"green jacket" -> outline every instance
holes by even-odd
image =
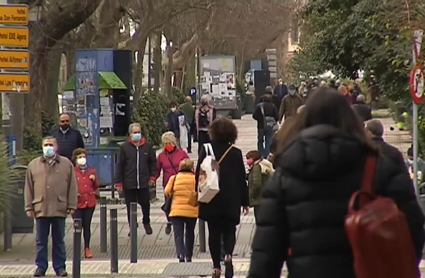
[[[272,164],[268,160],[264,159],[260,162],[254,164],[249,172],[248,176],[249,198],[250,202],[250,206],[256,206],[260,205],[261,201],[261,195],[265,185],[269,178],[274,172]]]
[[[187,120],[190,125],[193,121],[195,110],[195,109],[191,103],[185,102],[187,103],[184,103],[179,106],[179,110],[183,111]]]

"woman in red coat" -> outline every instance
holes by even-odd
[[[156,168],[157,170],[156,179],[158,179],[162,170],[163,174],[163,183],[162,185],[164,189],[172,175],[177,175],[179,167],[181,161],[189,158],[186,152],[182,149],[178,147],[177,140],[173,132],[167,132],[163,134],[161,139],[163,147],[163,151],[158,155]],[[167,225],[165,229],[166,235],[170,234],[172,230],[172,226],[168,216],[167,217]]]
[[[94,213],[97,202],[97,190],[100,185],[95,169],[87,165],[87,153],[85,149],[79,148],[73,151],[73,158],[76,164],[75,168],[78,190],[78,200],[77,209],[73,216],[75,218],[81,219],[83,231],[85,258],[92,258],[93,256],[90,248],[91,226],[92,217]]]

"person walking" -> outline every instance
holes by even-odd
[[[186,126],[187,121],[186,121],[184,112],[180,110],[176,109],[178,108],[178,104],[176,101],[172,101],[169,106],[170,110],[166,118],[166,124],[168,131],[169,131],[173,132],[177,139],[177,142],[179,142],[180,136],[180,126],[182,125]],[[183,117],[183,120],[180,118]]]
[[[146,233],[149,235],[153,233],[150,223],[150,192],[149,188],[155,186],[156,164],[156,153],[151,144],[144,136],[142,132],[142,126],[138,123],[132,123],[129,127],[129,139],[120,146],[115,168],[115,186],[119,192],[123,192],[127,209],[127,215],[128,223],[130,223],[130,204],[135,201],[140,205],[143,215],[142,223]]]
[[[274,172],[273,166],[271,162],[266,159],[264,159],[259,151],[254,150],[250,151],[246,154],[246,162],[249,168],[247,178],[248,182],[249,194],[250,207],[253,207],[254,213],[255,221],[257,221],[258,214],[261,201],[261,195],[264,188],[265,184]]]
[[[66,248],[64,240],[65,232],[66,228],[65,221],[68,215],[73,215],[77,207],[77,185],[74,171],[74,167],[70,160],[63,156],[57,154],[58,146],[56,139],[49,135],[42,140],[43,155],[32,160],[28,165],[25,181],[24,193],[25,211],[28,217],[35,218],[36,226],[36,254],[35,263],[37,267],[33,277],[45,277],[48,266],[48,239],[51,229],[52,241],[52,258],[53,268],[57,276],[62,277],[67,277],[66,266]]]
[[[84,148],[84,142],[81,134],[79,130],[73,128],[70,124],[71,119],[69,114],[65,113],[62,113],[59,118],[59,126],[51,131],[51,135],[56,139],[58,146],[57,155],[63,156],[67,158],[73,162],[73,151],[78,148]]]
[[[403,169],[406,169],[405,162],[402,153],[395,147],[388,143],[384,141],[383,136],[384,132],[384,128],[382,124],[379,120],[375,119],[366,122],[366,132],[369,137],[376,145],[381,152],[382,155],[388,158]]]
[[[176,138],[173,132],[167,132],[162,135],[161,139],[163,150],[158,156],[156,164],[156,174],[155,178],[158,179],[162,170],[163,174],[162,185],[165,193],[165,188],[171,176],[178,174],[179,165],[182,160],[189,158],[185,151],[178,147]],[[172,232],[172,222],[167,214],[167,224],[164,232],[168,235]]]
[[[75,173],[77,181],[78,191],[78,200],[77,209],[73,216],[74,219],[81,219],[83,232],[84,246],[84,257],[88,259],[94,258],[90,248],[91,230],[91,224],[97,201],[98,195],[98,190],[100,186],[100,182],[95,169],[87,164],[87,150],[79,148],[73,151],[73,157],[76,165],[75,168]]]
[[[355,104],[352,106],[355,112],[362,122],[364,122],[368,121],[372,119],[372,111],[369,104],[368,106],[365,102],[365,96],[363,95],[358,95],[356,99],[356,104]]]
[[[164,191],[166,196],[172,199],[171,210],[169,216],[174,229],[174,237],[177,255],[179,262],[192,262],[193,251],[195,238],[195,230],[198,214],[198,207],[190,205],[189,203],[191,196],[195,190],[195,186],[196,180],[193,172],[194,162],[187,158],[180,162],[178,173],[170,177]]]
[[[243,209],[245,215],[249,213],[249,196],[244,163],[241,150],[233,146],[237,138],[238,132],[234,123],[228,117],[220,117],[211,124],[209,132],[211,139],[211,144],[215,157],[219,163],[220,167],[219,176],[219,186],[220,190],[210,203],[199,203],[199,218],[207,222],[208,224],[209,237],[208,242],[213,265],[213,272],[212,277],[217,278],[221,275],[220,252],[222,239],[225,252],[224,264],[225,266],[225,278],[231,278],[234,274],[232,256],[236,240],[236,227],[240,222],[241,209]],[[202,163],[206,156],[205,148],[202,148],[198,161],[196,172],[196,188],[198,188],[200,169]]]
[[[295,116],[297,113],[297,109],[301,106],[303,105],[303,99],[297,94],[296,93],[296,88],[294,85],[290,85],[289,88],[289,94],[287,95],[282,99],[279,111],[279,120],[281,123],[284,119]]]
[[[282,78],[279,78],[277,83],[273,91],[273,95],[276,96],[278,103],[281,103],[282,99],[288,94],[288,88],[286,84],[284,83]]]
[[[286,263],[289,277],[297,277],[355,278],[353,253],[344,225],[351,196],[360,189],[364,172],[366,159],[372,155],[376,157],[376,167],[374,175],[374,189],[377,195],[393,199],[397,206],[405,215],[417,258],[418,265],[422,258],[422,250],[425,241],[424,216],[418,203],[412,183],[405,169],[397,166],[389,159],[379,155],[379,150],[369,140],[362,125],[344,96],[331,89],[319,89],[307,102],[305,108],[282,141],[284,145],[276,158],[279,169],[265,187],[263,192],[256,230],[252,245],[253,250],[248,278],[280,278],[283,264]]]
[[[272,138],[275,132],[278,128],[278,123],[279,117],[278,112],[275,106],[271,103],[272,97],[270,94],[267,94],[262,97],[262,101],[256,107],[252,115],[253,119],[257,121],[257,150],[261,153],[264,158],[267,158],[270,153],[270,147],[272,142]],[[271,128],[274,124],[275,129]]]
[[[192,136],[196,128],[194,126],[194,119],[195,109],[192,103],[192,98],[188,95],[185,99],[185,103],[184,103],[179,106],[179,110],[183,111],[189,127],[188,134],[188,143],[187,152],[190,153],[192,152]]]
[[[209,104],[210,100],[210,95],[203,95],[200,100],[201,106],[196,109],[195,114],[195,123],[197,135],[196,137],[198,142],[198,156],[202,147],[203,149],[203,144],[210,142],[210,138],[208,132],[209,127],[216,118],[216,109]]]

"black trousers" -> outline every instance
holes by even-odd
[[[213,263],[213,267],[219,269],[221,268],[220,261],[221,246],[223,246],[224,251],[226,255],[232,255],[233,253],[236,241],[236,226],[232,223],[226,221],[220,220],[208,221],[209,239],[209,247],[211,256]]]
[[[259,206],[253,206],[254,214],[255,222],[256,224],[258,220]]]
[[[143,217],[142,222],[144,224],[150,224],[150,195],[149,188],[144,188],[140,189],[124,189],[124,195],[127,211],[127,216],[129,225],[130,223],[130,203],[135,202],[137,202],[140,206],[142,210]]]
[[[171,222],[173,226],[174,232],[174,237],[176,248],[177,257],[182,256],[186,258],[192,258],[195,238],[195,229],[197,218],[179,217],[170,217]]]
[[[90,248],[91,230],[91,225],[92,219],[95,209],[95,207],[89,207],[81,209],[77,209],[73,215],[73,218],[81,219],[82,225],[84,244],[84,248]]]
[[[199,131],[198,134],[198,155],[200,155],[200,151],[202,150],[203,146],[203,144],[212,142],[209,136],[207,131]]]

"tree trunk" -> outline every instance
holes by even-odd
[[[197,80],[196,79],[196,59],[194,55],[193,57],[191,57],[187,64],[187,65],[185,68],[186,71],[185,76],[185,85],[184,89],[186,92],[189,88],[193,87],[196,87]]]
[[[75,0],[66,2],[62,5],[53,5],[31,29],[30,38],[30,50],[31,54],[30,67],[29,71],[31,76],[30,93],[26,95],[25,102],[25,126],[29,128],[36,135],[41,135],[41,103],[45,103],[47,99],[47,75],[49,67],[48,58],[49,50],[70,31],[77,27],[91,16],[98,6],[101,0],[91,0],[77,1]]]
[[[62,44],[59,44],[52,48],[48,56],[49,65],[48,70],[47,81],[46,102],[42,103],[41,109],[45,112],[48,117],[57,118],[59,113],[58,100],[58,92],[59,94],[62,88],[59,87],[59,76],[61,68],[62,53],[63,51]]]
[[[144,76],[143,75],[143,65],[148,35],[144,35],[139,38],[140,40],[140,46],[138,50],[136,67],[134,73],[134,77],[135,91],[133,97],[133,105],[137,105],[141,95],[142,95],[144,89],[142,85]]]
[[[162,61],[162,51],[161,47],[162,39],[162,32],[160,31],[156,32],[156,36],[154,49],[153,53],[154,67],[154,92],[159,94],[159,90],[161,81]]]
[[[171,40],[167,39],[167,55],[168,63],[165,69],[164,80],[165,93],[167,94],[170,99],[173,97],[172,90],[172,85],[173,65],[173,60],[174,48],[171,44]]]

